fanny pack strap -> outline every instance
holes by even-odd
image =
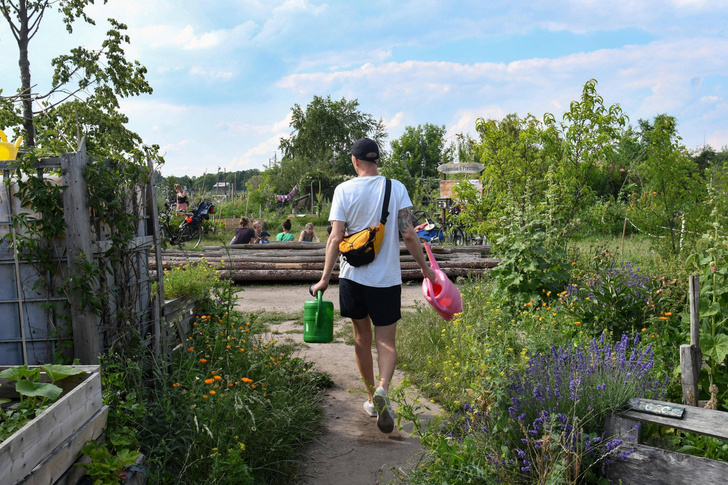
[[[391,191],[391,181],[389,178],[385,178],[385,194],[382,209],[380,222],[385,225],[389,214],[388,208],[390,199]]]

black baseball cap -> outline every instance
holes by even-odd
[[[378,144],[369,138],[361,138],[354,143],[350,152],[350,154],[360,160],[368,161],[373,163],[378,164],[380,157]]]

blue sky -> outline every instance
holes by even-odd
[[[48,16],[44,30],[31,45],[31,69],[39,90],[50,81],[48,59],[77,44],[99,45],[109,16],[128,24],[132,43],[126,53],[146,66],[154,94],[122,101],[122,109],[130,117],[130,128],[141,134],[147,143],[161,144],[166,160],[164,175],[198,175],[209,172],[262,168],[276,152],[281,137],[290,134],[290,109],[296,103],[305,107],[315,95],[359,100],[361,110],[385,122],[391,140],[399,137],[406,126],[430,123],[446,126],[450,138],[459,133],[473,133],[477,117],[499,119],[508,114],[543,116],[546,111],[560,117],[591,77],[599,80],[598,90],[607,104],[619,103],[633,122],[665,112],[676,117],[684,145],[691,149],[706,143],[718,149],[728,144],[728,2],[715,0],[559,0],[425,1],[211,0],[110,0],[89,10],[98,26],[77,28],[71,37]],[[9,61],[0,76],[0,86],[6,94],[18,88],[16,46],[4,24],[0,30],[0,42]]]

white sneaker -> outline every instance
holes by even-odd
[[[370,417],[377,417],[377,413],[376,408],[374,404],[369,402],[370,401],[365,401],[363,406],[365,410]]]
[[[375,408],[378,413],[377,424],[378,428],[384,433],[392,433],[394,426],[394,416],[385,390],[381,386],[376,389],[373,399]]]

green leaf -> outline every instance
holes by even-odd
[[[706,317],[715,315],[719,313],[721,309],[720,303],[718,302],[714,302],[704,311],[706,312],[701,312],[701,317]]]
[[[701,335],[700,344],[702,350],[704,354],[714,359],[717,363],[721,363],[728,354],[728,335],[723,334],[719,334],[714,337],[708,334]]]
[[[17,392],[24,396],[33,397],[43,397],[53,401],[57,400],[63,390],[55,384],[34,382],[27,380],[22,380],[17,382],[16,387]]]
[[[24,378],[30,380],[34,381],[39,380],[40,374],[40,369],[37,368],[33,369],[29,369],[27,365],[18,366],[4,370],[5,371],[0,372],[0,378],[4,378],[16,381],[19,381]]]
[[[85,371],[72,366],[51,364],[41,366],[53,383],[67,377],[80,374],[85,373]]]

